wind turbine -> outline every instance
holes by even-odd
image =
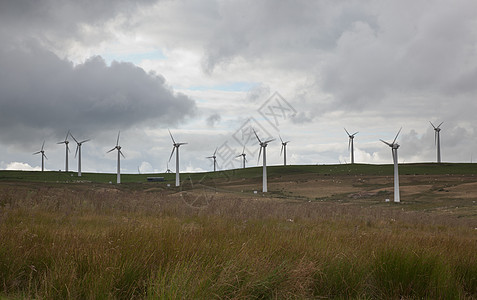
[[[214,167],[214,172],[216,172],[216,153],[218,149],[217,147],[216,150],[215,150],[213,155],[205,158],[211,158],[213,159]]]
[[[440,144],[440,133],[441,129],[440,126],[444,123],[442,122],[436,127],[431,121],[430,123],[434,129],[435,133],[435,143],[437,147],[437,163],[441,163],[441,159]]]
[[[65,168],[65,172],[67,172],[69,171],[68,166],[69,159],[68,158],[68,153],[70,152],[69,145],[69,141],[67,140],[69,135],[70,135],[70,131],[68,130],[67,134],[64,141],[59,142],[56,144],[65,144],[66,150],[66,157]]]
[[[44,149],[45,140],[43,143],[40,151],[33,153],[33,155],[40,154],[41,152],[42,160],[41,170],[43,173],[44,169],[44,158],[48,159],[47,158],[47,157],[44,152],[45,152]]]
[[[273,139],[264,141],[264,142],[261,141],[257,134],[255,130],[253,130],[254,133],[260,145],[260,150],[258,158],[258,162],[259,162],[261,153],[263,148],[263,186],[262,190],[263,192],[267,192],[268,191],[267,184],[267,178],[266,159],[266,148],[268,144],[269,143],[275,139]]]
[[[78,142],[74,136],[70,133],[70,136],[74,139],[77,144],[77,146],[75,154],[75,159],[78,154],[78,177],[81,177],[81,148],[82,144],[89,141],[91,139],[87,139],[80,142]]]
[[[358,132],[351,134],[344,128],[349,138],[348,151],[350,151],[351,159],[351,164],[354,164],[354,138],[355,136]]]
[[[121,150],[121,145],[120,147],[119,142],[120,132],[118,132],[117,142],[115,147],[108,151],[106,152],[108,153],[112,152],[114,150],[118,150],[117,165],[117,182],[118,184],[121,183],[120,174],[120,156],[123,156],[124,159],[125,157],[123,154]]]
[[[396,142],[398,136],[402,128],[403,127],[401,127],[392,143],[385,142],[385,141],[380,139],[380,142],[381,141],[391,147],[393,157],[394,165],[394,202],[400,202],[399,182],[398,163],[398,152],[397,152],[400,145]]]
[[[176,152],[176,181],[175,186],[180,186],[180,182],[179,165],[179,147],[182,145],[188,144],[186,143],[176,143],[170,131],[169,131],[171,138],[173,142],[173,148],[169,159],[169,163],[174,153],[175,150]]]
[[[284,166],[286,166],[286,148],[287,144],[291,141],[288,141],[284,142],[281,137],[282,136],[279,136],[282,145],[280,154],[281,156],[283,151],[284,157]]]
[[[242,156],[243,158],[243,168],[245,168],[245,164],[247,160],[246,160],[245,145],[244,146],[242,153],[236,156],[237,158]]]

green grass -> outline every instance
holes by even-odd
[[[347,164],[341,164],[339,165],[301,165],[279,166],[268,166],[268,173],[270,178],[290,175],[315,174],[326,176],[345,175],[362,175],[393,176],[393,165]],[[34,171],[0,171],[0,181],[52,182],[73,182],[116,183],[116,174],[100,173],[82,173],[82,177],[77,177],[77,173],[73,172],[68,173],[55,171],[42,172]],[[400,164],[399,169],[400,175],[444,175],[448,174],[459,175],[472,175],[477,174],[477,165],[468,163],[444,163],[440,164],[432,163],[419,163],[415,164]],[[250,178],[261,178],[262,174],[261,167],[250,167],[245,169],[239,169],[214,172],[194,173],[181,173],[181,180],[188,180],[189,178],[195,182],[202,180],[221,179]],[[146,178],[152,176],[160,176],[165,178],[168,183],[173,183],[175,180],[175,174],[158,173],[156,174],[121,174],[121,181],[124,183],[131,183],[146,182]]]
[[[269,201],[223,196],[214,198],[209,204],[199,209],[188,206],[179,195],[162,190],[148,191],[137,189],[111,189],[109,184],[85,185],[31,183],[21,185],[0,185],[0,297],[17,298],[79,299],[100,298],[123,299],[137,298],[166,299],[174,298],[197,299],[225,298],[268,299],[274,298],[299,299],[333,298],[400,299],[442,298],[461,299],[477,297],[477,248],[473,219],[398,210],[380,207],[361,207],[334,203]]]

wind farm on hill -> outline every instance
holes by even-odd
[[[267,157],[266,150],[269,143],[276,140],[272,138],[262,141],[254,128],[250,127],[249,129],[258,141],[259,151],[257,164],[260,164],[260,158],[263,157],[262,168],[262,192],[268,192],[267,173]],[[391,148],[394,168],[394,202],[400,202],[400,195],[398,161],[398,149],[400,145],[396,142],[402,128],[401,126],[392,143],[387,142],[381,139],[379,140]],[[79,142],[68,129],[65,139],[57,144],[65,144],[66,151],[65,160],[65,172],[69,172],[68,161],[69,145],[68,137],[71,136],[77,144],[75,155],[78,160],[78,177],[82,177],[81,168],[81,147],[83,143],[90,141],[90,139],[83,140]],[[168,131],[171,138],[173,147],[167,165],[171,160],[175,152],[176,153],[175,182],[175,186],[178,187],[181,185],[180,173],[180,167],[179,150],[180,146],[188,144],[183,142],[180,143],[176,142],[170,130]],[[359,132],[351,134],[345,127],[344,129],[348,137],[348,150],[350,153],[350,159],[351,165],[355,165],[355,137]],[[121,183],[121,173],[120,162],[121,156],[125,158],[119,145],[119,140],[120,134],[118,131],[116,146],[107,153],[117,150],[117,176],[116,183]],[[435,143],[437,151],[437,163],[441,163],[440,138],[440,134],[442,122],[437,126],[430,122],[435,132]],[[283,156],[283,166],[287,166],[287,146],[290,141],[284,141],[280,135],[279,137],[281,144],[280,156]],[[44,171],[44,160],[46,157],[44,148],[45,142],[43,142],[41,150],[32,154],[41,154],[41,170]],[[205,158],[213,160],[213,172],[217,171],[217,155],[218,146],[212,155]],[[243,168],[246,168],[246,155],[245,151],[247,144],[244,144],[241,154],[235,156],[235,158],[242,157]],[[170,172],[169,167],[167,167],[167,173]]]
[[[170,133],[173,146],[169,161],[176,155],[176,172],[148,174],[120,174],[120,160],[123,155],[118,132],[115,146],[107,152],[117,151],[117,174],[64,172],[0,171],[0,275],[3,280],[0,296],[38,298],[86,298],[90,295],[109,295],[113,298],[146,298],[160,295],[165,298],[206,299],[215,294],[219,298],[296,298],[305,299],[330,298],[412,299],[425,298],[473,299],[477,297],[477,245],[475,241],[477,209],[477,172],[473,163],[408,163],[398,165],[397,157],[399,130],[392,141],[381,141],[391,148],[394,164],[377,165],[356,163],[328,165],[289,165],[284,158],[283,165],[267,166],[267,147],[273,145],[274,138],[264,138],[254,131],[254,141],[259,147],[258,167],[247,167],[245,148],[235,157],[242,160],[242,168],[220,171],[216,166],[216,151],[204,159],[212,159],[215,167],[208,172],[179,173],[179,148],[186,142],[180,142]],[[346,130],[351,158],[355,133],[351,134]],[[279,136],[284,157],[288,141]],[[151,176],[164,179],[157,182],[147,181]],[[43,147],[36,153],[46,157]],[[81,156],[80,145],[77,141],[77,154]]]

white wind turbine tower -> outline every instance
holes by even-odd
[[[431,121],[430,123],[434,129],[435,133],[435,142],[437,149],[437,163],[441,163],[441,159],[440,144],[440,133],[441,129],[440,126],[444,123],[442,122],[436,127]]]
[[[216,153],[218,149],[217,147],[216,150],[215,150],[213,155],[205,158],[212,158],[213,160],[214,168],[214,172],[216,172],[216,164],[217,166],[216,161]]]
[[[245,170],[245,165],[247,160],[246,160],[245,145],[244,146],[242,153],[236,156],[237,158],[242,156],[243,158],[243,167]]]
[[[119,142],[120,132],[118,132],[117,142],[115,147],[108,151],[106,152],[108,153],[112,152],[114,150],[118,150],[117,156],[117,183],[119,184],[121,183],[120,174],[120,156],[123,156],[124,159],[125,157],[122,152],[121,149],[121,145],[120,147]]]
[[[393,157],[394,165],[394,202],[400,202],[399,182],[398,163],[398,152],[397,152],[400,145],[396,142],[398,136],[402,128],[403,127],[401,127],[392,143],[385,142],[384,140],[379,140],[391,147]]]
[[[284,166],[286,166],[286,148],[287,144],[291,141],[288,141],[284,142],[281,137],[282,136],[279,136],[282,145],[280,155],[284,154]]]
[[[76,152],[75,153],[75,158],[78,154],[78,177],[80,177],[82,176],[81,171],[81,148],[82,144],[89,141],[91,139],[87,139],[80,142],[78,142],[74,136],[70,133],[70,136],[74,139],[77,144]]]
[[[69,146],[68,136],[70,135],[70,131],[68,130],[67,134],[64,141],[56,143],[59,144],[65,144],[66,150],[66,157],[65,168],[65,172],[68,172],[69,170],[68,166],[69,158],[68,160],[68,155],[70,151]]]
[[[349,138],[348,151],[350,151],[351,159],[351,164],[354,164],[354,138],[355,136],[358,132],[351,134],[344,128]]]
[[[44,170],[44,158],[48,159],[47,158],[47,157],[44,152],[45,152],[44,149],[45,140],[43,143],[40,151],[33,153],[33,155],[39,154],[41,153],[42,158],[41,169],[42,173]]]
[[[179,147],[182,145],[188,144],[186,143],[176,143],[170,131],[169,131],[171,138],[173,142],[173,147],[169,160],[170,161],[174,153],[175,150],[176,152],[176,181],[175,186],[180,186],[180,182],[179,165]]]
[[[264,141],[264,142],[261,141],[258,136],[254,129],[253,131],[260,145],[260,150],[258,158],[258,162],[260,160],[260,156],[262,152],[262,148],[263,150],[263,186],[262,190],[263,192],[267,192],[268,191],[267,184],[267,178],[266,159],[266,148],[268,144],[269,143],[275,139],[273,139]]]

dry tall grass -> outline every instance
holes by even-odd
[[[315,298],[448,298],[452,299],[477,298],[477,250],[475,220],[454,218],[450,216],[403,211],[394,205],[389,208],[362,207],[337,203],[291,202],[217,195],[199,209],[190,206],[181,195],[159,190],[112,189],[107,186],[26,184],[22,186],[3,184],[0,191],[0,295],[16,298],[80,299],[99,298],[222,298],[287,298],[292,299]]]

